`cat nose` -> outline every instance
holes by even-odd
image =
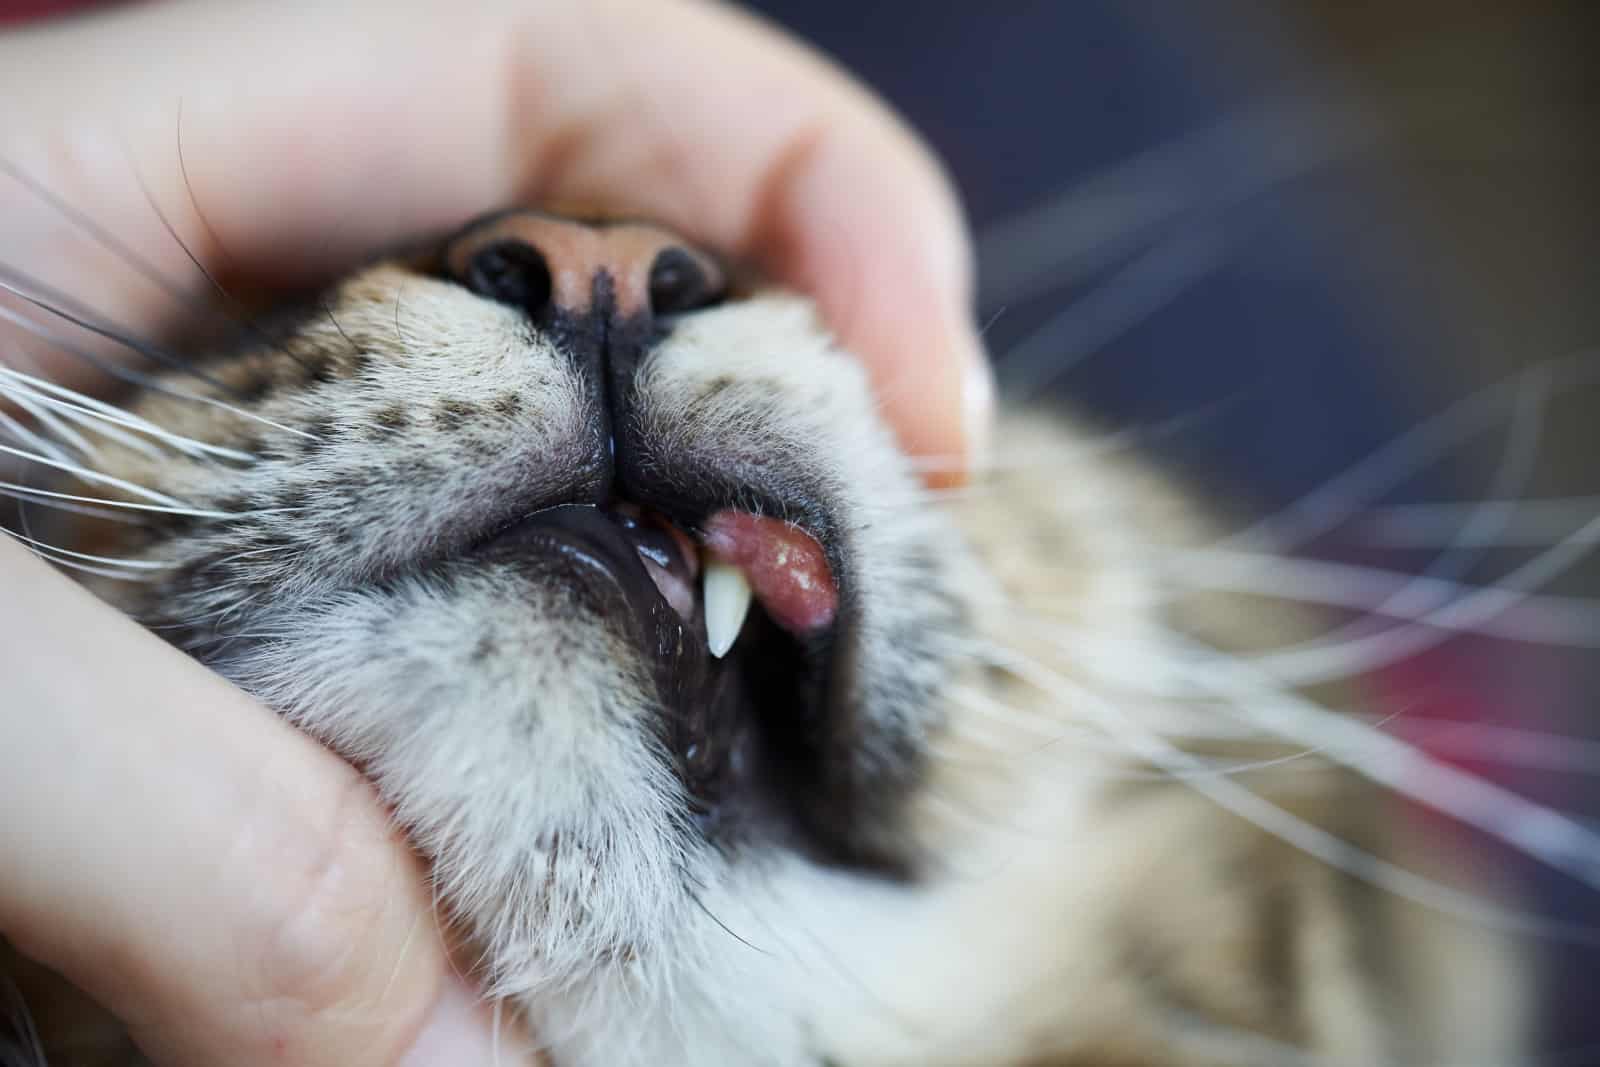
[[[593,224],[522,211],[496,217],[471,227],[451,242],[445,253],[445,268],[454,279],[481,296],[522,309],[539,322],[576,322],[594,318],[622,322],[645,321],[706,306],[721,297],[725,286],[724,273],[714,258],[690,246],[670,231],[652,224],[628,222]]]

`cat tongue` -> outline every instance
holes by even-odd
[[[703,542],[711,557],[742,570],[755,598],[778,627],[803,636],[829,626],[837,612],[837,589],[827,559],[820,545],[806,533],[786,522],[735,510],[724,510],[713,514],[703,527]]]

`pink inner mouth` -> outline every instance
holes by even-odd
[[[825,554],[815,539],[796,527],[781,520],[726,509],[711,516],[704,529],[704,545],[714,558],[742,569],[756,599],[776,625],[796,635],[808,635],[829,626],[837,613],[838,591]]]

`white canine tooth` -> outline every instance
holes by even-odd
[[[702,579],[703,583],[705,622],[709,649],[714,657],[721,658],[735,643],[750,607],[752,591],[740,568],[709,559],[704,566]]]

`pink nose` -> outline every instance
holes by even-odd
[[[717,300],[725,286],[724,272],[713,258],[693,248],[668,230],[651,224],[632,222],[591,224],[528,211],[501,215],[474,226],[450,242],[444,258],[448,273],[479,295],[520,307],[538,319],[554,312],[582,318],[593,312],[624,320],[692,310]]]

